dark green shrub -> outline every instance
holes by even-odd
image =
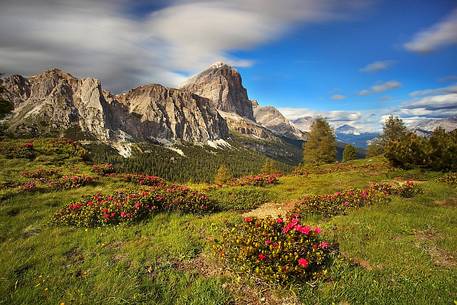
[[[453,172],[449,173],[448,173],[438,178],[438,181],[446,183],[450,185],[457,185],[457,173]]]

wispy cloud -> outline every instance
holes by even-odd
[[[442,77],[437,80],[440,82],[446,82],[457,81],[457,75],[448,75],[443,77]]]
[[[377,61],[369,64],[360,69],[361,72],[369,73],[376,72],[384,70],[386,70],[392,66],[395,62],[396,61],[390,60],[384,60],[382,61]]]
[[[432,95],[442,94],[453,93],[457,93],[457,84],[456,84],[449,86],[445,87],[430,89],[419,90],[411,92],[409,95],[413,97],[423,96]]]
[[[336,100],[341,100],[346,98],[346,96],[340,94],[336,94],[332,96],[331,95],[331,99]]]
[[[193,0],[159,0],[153,5],[154,10],[135,15],[134,6],[144,1],[110,0],[83,0],[79,1],[63,0],[17,0],[2,1],[0,12],[0,66],[5,73],[32,74],[55,65],[79,76],[94,76],[100,78],[105,86],[118,91],[146,82],[158,82],[173,86],[177,85],[190,75],[217,61],[223,61],[236,66],[250,66],[253,62],[251,58],[239,58],[230,54],[234,50],[246,50],[278,38],[296,24],[324,22],[346,18],[353,12],[363,7],[362,1],[346,0],[342,1],[332,0],[311,1],[295,0],[235,0],[231,1],[215,0],[211,1]]]
[[[403,45],[407,50],[415,52],[428,52],[436,50],[443,47],[457,43],[457,8],[451,14],[441,21],[427,29],[424,30],[418,33],[408,42]]]
[[[372,94],[381,93],[390,90],[396,89],[401,87],[401,83],[397,81],[393,80],[382,83],[381,83],[374,85],[368,89],[364,89],[360,91],[359,91],[358,95],[362,96],[366,96]]]

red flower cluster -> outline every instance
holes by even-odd
[[[105,176],[109,174],[114,173],[114,168],[112,164],[110,163],[106,163],[102,164],[96,164],[92,166],[92,171],[97,174],[103,176]]]
[[[140,185],[155,186],[163,186],[167,183],[161,178],[156,176],[149,175],[133,174],[125,174],[127,175],[123,175],[124,179],[127,181],[135,183]]]
[[[329,265],[334,249],[329,242],[322,240],[320,236],[321,228],[301,224],[299,218],[291,218],[285,222],[283,218],[258,219],[251,217],[246,217],[243,222],[233,228],[229,228],[224,234],[219,247],[220,254],[227,259],[230,266],[238,271],[252,272],[265,279],[280,282],[296,279],[308,279],[322,274]]]
[[[282,175],[278,173],[275,174],[262,174],[251,176],[245,176],[234,180],[229,184],[236,186],[264,186],[269,185],[276,184],[279,182],[278,178]]]
[[[49,186],[54,189],[68,189],[77,188],[90,184],[94,182],[94,178],[84,175],[75,175],[73,176],[64,176],[58,179],[52,180],[49,182]]]
[[[384,183],[374,183],[364,189],[351,189],[341,192],[337,192],[333,194],[308,196],[304,197],[289,214],[290,218],[298,217],[309,213],[325,215],[323,216],[328,217],[340,214],[345,214],[349,209],[388,202],[390,200],[389,196],[396,195],[404,197],[411,197],[421,191],[412,181],[407,182],[403,184],[395,185]]]
[[[179,211],[189,213],[202,213],[211,211],[213,208],[213,204],[205,194],[193,191],[188,188],[175,185],[164,187],[155,187],[147,191],[139,192],[119,192],[112,195],[106,196],[99,194],[83,198],[81,201],[71,203],[66,207],[58,211],[53,218],[53,223],[58,224],[92,227],[107,224],[115,224],[143,219],[153,212],[160,211]]]

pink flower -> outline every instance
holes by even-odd
[[[277,218],[276,221],[278,223],[283,223],[283,219],[281,218]]]
[[[136,202],[134,205],[135,208],[138,209],[142,206],[141,202]]]
[[[295,226],[295,230],[303,234],[308,235],[310,232],[311,228],[309,226],[305,226],[297,225]]]
[[[259,260],[263,261],[264,259],[265,261],[266,257],[264,254],[260,253],[258,256]]]
[[[121,218],[122,217],[123,218],[127,217],[127,213],[123,211],[120,213]]]
[[[349,206],[349,202],[346,201],[341,204],[346,207]]]
[[[252,222],[253,219],[250,217],[245,217],[244,220],[246,222]]]
[[[319,245],[319,248],[323,249],[327,249],[329,245],[330,244],[326,241],[322,241]]]
[[[309,264],[308,260],[307,260],[304,258],[299,258],[298,260],[298,264],[304,268],[307,268]]]
[[[319,227],[315,227],[314,230],[314,231],[316,234],[320,234],[321,233],[321,229]]]
[[[269,239],[265,241],[265,243],[266,245],[270,245],[272,243],[271,240],[270,241]]]

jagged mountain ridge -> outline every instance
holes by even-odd
[[[79,130],[85,134],[103,142],[122,140],[129,138],[136,140],[160,141],[165,140],[179,140],[191,142],[204,142],[211,140],[224,139],[228,137],[228,129],[226,123],[209,100],[186,91],[171,89],[158,85],[151,85],[139,87],[126,93],[114,96],[107,91],[102,89],[100,81],[93,78],[85,78],[79,79],[56,68],[28,78],[17,76],[6,77],[2,81],[2,85],[5,89],[1,98],[11,100],[14,105],[13,113],[8,122],[8,132],[19,134],[39,135],[72,130]]]
[[[11,102],[14,106],[12,114],[7,117],[7,133],[24,136],[64,136],[83,140],[100,141],[110,145],[118,150],[125,158],[132,153],[132,143],[144,141],[154,143],[172,145],[176,142],[197,143],[229,147],[224,140],[238,140],[247,148],[252,149],[279,160],[283,158],[289,163],[300,159],[301,144],[292,145],[284,137],[259,123],[255,122],[255,118],[251,117],[252,103],[248,101],[250,106],[243,116],[234,112],[226,112],[216,108],[218,104],[187,89],[174,89],[155,84],[141,86],[115,96],[103,88],[100,81],[94,78],[77,78],[68,73],[58,69],[53,69],[30,77],[15,75],[2,78],[0,98]],[[237,93],[229,92],[229,96],[243,96],[243,101],[247,100],[247,93],[242,84],[240,75],[231,71],[227,82],[239,84],[228,91],[241,90]],[[227,70],[226,65],[217,65],[209,68],[213,70]],[[221,97],[228,87],[219,87]],[[220,76],[217,72],[215,78]]]
[[[429,136],[434,129],[440,127],[448,132],[457,129],[457,116],[441,119],[424,119],[410,125],[409,128],[419,135],[425,136]]]

